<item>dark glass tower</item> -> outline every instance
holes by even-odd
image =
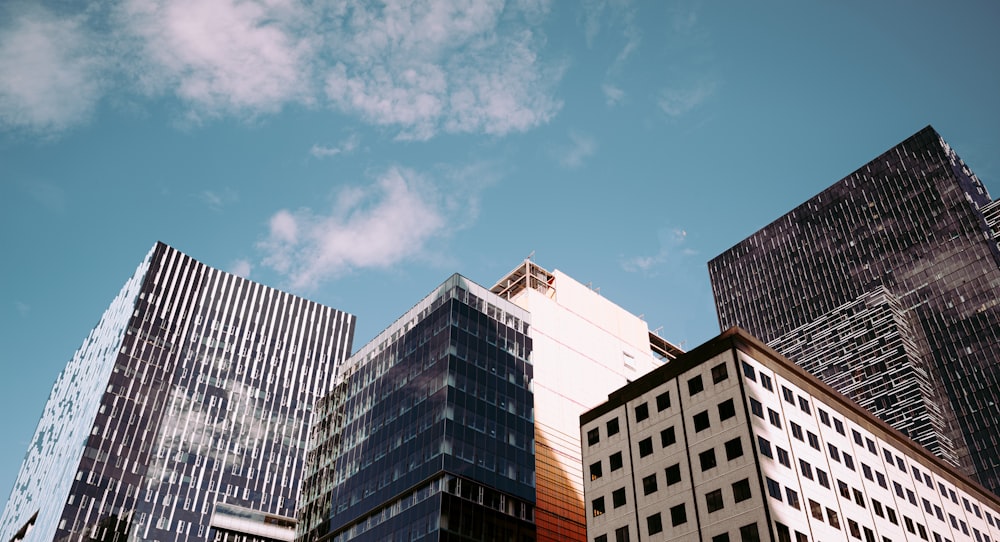
[[[527,312],[458,275],[454,275],[344,363],[333,393],[321,401],[306,470],[297,540],[303,541],[326,540],[534,540],[535,469],[531,350]]]
[[[0,540],[78,541],[171,540],[292,540],[300,480],[314,400],[331,389],[337,365],[350,353],[355,317],[206,266],[160,242],[155,245],[55,383],[0,523]]]
[[[709,269],[721,327],[743,326],[949,462],[975,477],[994,492],[1000,492],[1000,285],[1000,255],[996,239],[998,214],[984,186],[931,127],[927,127],[712,260]]]

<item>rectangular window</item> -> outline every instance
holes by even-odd
[[[678,526],[687,522],[686,511],[685,505],[682,503],[677,505],[670,508],[671,520],[673,526]]]
[[[728,533],[721,533],[723,534],[716,535],[712,537],[711,542],[730,542],[730,538]]]
[[[617,417],[612,419],[607,422],[607,434],[609,437],[618,433],[620,429],[619,428],[619,421]]]
[[[728,375],[727,368],[725,363],[714,366],[711,370],[712,377],[714,385],[727,379]]]
[[[645,457],[651,455],[653,451],[652,437],[648,437],[638,442],[638,444],[640,457]]]
[[[817,480],[820,485],[824,487],[830,489],[830,484],[829,479],[827,473],[821,469],[817,468],[816,470]]]
[[[620,488],[613,491],[612,494],[612,499],[614,508],[618,508],[624,506],[626,503],[626,493],[624,488]]]
[[[817,502],[811,499],[807,499],[809,504],[811,513],[814,518],[823,521],[823,515],[822,506]]]
[[[826,508],[828,522],[831,526],[835,528],[840,529],[839,517],[836,512],[829,508]]]
[[[597,517],[604,514],[606,512],[604,498],[602,497],[598,497],[592,501],[592,516]]]
[[[645,420],[649,418],[649,413],[648,404],[644,402],[644,403],[636,406],[634,410],[636,422],[640,422]]]
[[[591,481],[596,480],[602,477],[603,473],[602,472],[602,464],[600,461],[590,465],[590,469]]]
[[[875,474],[877,483],[883,488],[887,488],[887,484],[886,479],[883,473],[876,471]]]
[[[742,456],[743,454],[743,449],[740,437],[737,437],[725,443],[725,447],[727,460],[732,460]]]
[[[743,479],[732,484],[732,488],[734,497],[734,502],[738,503],[751,498],[751,489],[748,479]]]
[[[718,409],[720,421],[726,420],[735,416],[735,408],[733,399],[729,399],[719,404],[718,405]]]
[[[763,373],[760,373],[760,382],[763,387],[769,391],[773,391],[773,388],[771,378],[767,375]]]
[[[855,443],[859,446],[863,446],[863,443],[862,436],[857,430],[853,429],[852,430],[852,436]]]
[[[758,435],[758,443],[759,453],[764,456],[769,458],[773,458],[770,442],[762,437]]]
[[[770,423],[774,426],[780,428],[782,427],[780,414],[772,409],[768,408],[768,414]]]
[[[802,442],[804,438],[803,433],[801,426],[794,422],[790,421],[791,430],[793,437]]]
[[[697,394],[704,390],[704,387],[702,379],[700,375],[698,375],[688,380],[689,395],[692,396]]]
[[[752,413],[756,416],[762,419],[764,418],[763,411],[763,406],[759,401],[752,397],[749,398]]]
[[[862,492],[856,488],[852,488],[853,493],[856,504],[865,509],[865,503],[864,496]]]
[[[756,522],[751,524],[740,527],[740,536],[741,542],[760,542],[760,537]]]
[[[630,542],[630,537],[629,533],[628,526],[624,526],[626,527],[621,527],[615,530],[615,542]]]
[[[852,471],[855,471],[854,461],[852,456],[845,452],[841,455],[843,456],[843,461],[845,466]]]
[[[862,464],[862,468],[864,477],[869,480],[874,482],[874,479],[873,474],[871,469],[867,464],[863,463]]]
[[[874,454],[872,455],[877,455],[877,450],[874,441],[871,439],[866,437],[865,442],[866,440],[866,447],[870,453]]]
[[[807,399],[801,396],[798,396],[798,400],[800,408],[803,411],[807,414],[811,414],[811,410],[810,405]]]
[[[705,494],[707,510],[710,513],[722,509],[724,505],[722,493],[722,489],[718,489]]]
[[[698,432],[702,431],[706,429],[710,426],[710,419],[707,410],[694,415],[693,420],[695,431]]]
[[[861,536],[860,528],[857,522],[848,518],[849,533],[850,531],[851,536],[860,540]]]
[[[666,481],[668,486],[677,483],[681,481],[681,473],[679,464],[675,464],[665,469]]]
[[[830,425],[830,419],[828,413],[823,409],[819,407],[818,412],[821,423],[829,427]]]
[[[642,481],[644,495],[649,495],[657,491],[657,479],[656,474],[651,474],[651,475],[644,477]]]
[[[817,450],[820,450],[819,439],[818,441],[818,436],[811,432],[807,430],[807,436],[809,444],[811,447]]]
[[[837,482],[839,491],[841,496],[849,501],[851,499],[851,495],[849,486],[843,481],[838,479]]]
[[[782,465],[788,468],[791,468],[790,461],[790,457],[788,452],[779,446],[776,446],[775,448],[778,460]]]
[[[828,443],[828,448],[830,457],[835,461],[839,462],[840,458],[838,449],[832,443]]]
[[[588,431],[587,436],[588,445],[592,446],[598,443],[600,439],[599,432],[598,428],[595,428]]]
[[[881,517],[885,517],[882,505],[878,500],[872,499],[871,503],[872,505],[872,509],[877,516]]]
[[[672,426],[660,431],[661,447],[665,448],[675,443],[676,441],[675,430],[673,426]]]
[[[662,521],[659,512],[647,517],[647,530],[649,535],[660,533],[663,529],[662,528]]]
[[[671,406],[670,399],[669,391],[659,394],[656,398],[656,403],[658,412],[665,410]]]
[[[709,449],[699,454],[699,459],[702,472],[714,468],[717,464],[714,449]]]
[[[750,364],[746,362],[742,362],[742,367],[744,375],[749,380],[756,381],[756,377],[754,368]]]
[[[798,493],[790,488],[786,487],[785,490],[786,496],[786,500],[789,505],[796,509],[800,509],[800,503]]]
[[[782,501],[781,486],[777,482],[773,480],[768,477],[765,477],[767,488],[768,494],[773,498],[779,501]]]
[[[810,464],[804,460],[800,459],[799,463],[800,465],[800,471],[805,478],[812,480],[814,479],[812,471],[812,468]]]
[[[612,472],[622,468],[623,465],[621,452],[616,452],[609,457],[609,465]]]
[[[785,401],[793,405],[795,404],[794,393],[788,388],[782,385],[782,394]]]
[[[785,525],[779,522],[775,522],[777,537],[778,542],[791,542],[791,534],[789,528]]]

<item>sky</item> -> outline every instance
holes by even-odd
[[[647,321],[664,338],[689,350],[719,333],[707,271],[707,261],[930,123],[995,194],[1000,196],[1000,4],[986,1],[776,2],[470,0],[357,2],[278,0],[96,0],[84,2],[10,0],[0,3],[0,377],[0,494],[8,495],[55,378],[157,239],[205,263],[357,315],[356,349],[456,271],[488,287],[529,256],[542,267],[561,270]]]

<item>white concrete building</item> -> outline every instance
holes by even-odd
[[[525,261],[499,281],[491,290],[530,312],[532,348],[536,470],[536,521],[538,541],[586,540],[585,502],[582,481],[579,418],[583,412],[600,404],[610,392],[638,378],[680,354],[681,350],[649,331],[646,322],[560,271],[549,272],[530,261]]]
[[[897,542],[902,540],[945,542],[992,542],[1000,540],[1000,499],[742,330],[735,328],[611,394],[607,402],[581,415],[588,537],[595,542],[674,541],[831,541]]]

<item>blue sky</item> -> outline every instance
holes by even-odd
[[[0,247],[3,258],[0,297],[0,413],[0,493],[8,493],[53,381],[149,248],[159,239],[209,264],[358,315],[357,348],[455,271],[488,286],[530,254],[543,267],[562,270],[645,319],[667,339],[690,349],[718,333],[705,262],[924,126],[932,123],[994,194],[1000,194],[1000,7],[994,2],[745,2],[511,1],[388,2],[378,5],[288,0],[116,0],[87,2],[5,2],[0,5]]]

